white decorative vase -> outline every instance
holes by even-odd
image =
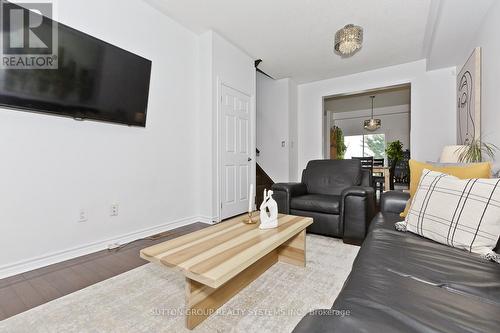
[[[264,199],[260,207],[260,224],[259,229],[270,229],[278,227],[278,207],[276,201],[272,197],[273,191],[269,190],[270,191],[264,190]]]

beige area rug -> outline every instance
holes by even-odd
[[[185,327],[185,319],[183,314],[185,289],[183,275],[155,264],[148,264],[81,290],[0,322],[0,332],[79,332],[190,332]],[[330,308],[333,303],[350,271],[354,259],[358,251],[358,247],[343,244],[341,240],[312,235],[307,235],[307,268],[301,268],[283,263],[277,263],[228,302],[214,315],[210,317],[191,332],[290,332],[308,311],[320,308]]]

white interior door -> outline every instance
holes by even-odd
[[[250,148],[251,144],[250,121],[250,97],[236,90],[221,84],[220,115],[220,173],[221,185],[220,189],[221,207],[220,218],[225,219],[243,213],[248,210],[248,201],[251,166],[251,157]]]

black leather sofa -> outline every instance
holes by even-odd
[[[277,201],[279,212],[285,214],[312,217],[315,222],[306,231],[323,235],[343,238],[344,242],[358,244],[362,242],[366,235],[368,225],[374,215],[375,209],[375,199],[374,190],[372,186],[372,176],[370,172],[361,168],[361,162],[357,160],[315,160],[309,162],[302,175],[302,183],[277,183],[272,186],[273,198]]]
[[[335,332],[451,332],[500,332],[500,264],[482,260],[479,256],[461,250],[445,246],[410,233],[400,233],[394,229],[394,223],[401,220],[398,214],[404,208],[408,195],[404,193],[388,192],[381,198],[381,212],[375,216],[367,236],[354,263],[352,270],[342,290],[330,310],[316,311],[305,316],[293,331],[294,333]]]

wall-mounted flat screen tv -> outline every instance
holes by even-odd
[[[35,69],[1,66],[0,71],[0,107],[45,113],[82,119],[96,120],[145,127],[151,71],[151,61],[62,24],[57,23],[57,36],[57,69]],[[51,33],[53,21],[43,16],[43,21],[36,31],[41,38]],[[3,46],[7,45],[13,33],[2,29]],[[4,52],[2,61],[10,61],[14,59]],[[23,37],[28,38],[33,36],[25,33]],[[11,42],[11,46],[16,44]],[[19,52],[23,51],[20,47]]]

